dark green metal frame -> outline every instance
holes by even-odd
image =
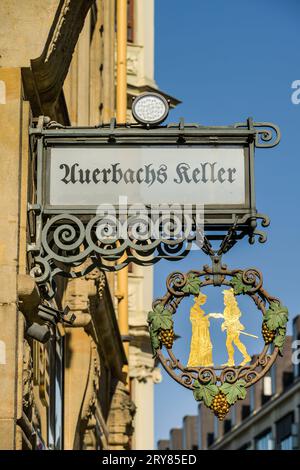
[[[190,250],[192,243],[192,237],[188,240],[172,240],[168,239],[150,240],[145,243],[140,243],[133,239],[123,240],[108,240],[101,245],[95,238],[95,226],[100,221],[96,213],[96,207],[76,206],[49,206],[47,199],[47,157],[51,146],[150,146],[174,146],[181,148],[188,146],[243,146],[245,150],[247,200],[244,206],[205,206],[204,231],[209,240],[222,240],[234,224],[234,236],[237,241],[247,235],[252,244],[258,235],[260,243],[266,240],[264,232],[257,229],[257,222],[260,218],[264,227],[269,224],[268,217],[257,213],[255,204],[254,159],[255,148],[272,148],[280,142],[280,132],[277,126],[269,123],[255,123],[249,118],[246,123],[238,123],[231,126],[219,126],[209,127],[196,124],[185,124],[183,120],[178,123],[148,129],[139,125],[116,126],[115,119],[109,125],[96,127],[65,127],[44,117],[40,117],[36,126],[30,129],[31,147],[36,157],[36,202],[28,207],[32,227],[30,232],[34,234],[28,247],[32,262],[32,273],[40,285],[47,286],[48,298],[55,294],[54,276],[59,275],[70,277],[78,277],[86,274],[97,266],[104,270],[119,270],[131,261],[144,265],[153,264],[161,259],[176,260],[185,256]],[[125,253],[127,259],[120,263],[116,263]]]

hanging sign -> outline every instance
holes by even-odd
[[[113,118],[110,123],[92,127],[68,127],[40,116],[35,127],[30,128],[32,159],[32,170],[36,186],[36,196],[33,203],[28,206],[31,240],[27,250],[34,255],[35,265],[31,268],[36,281],[41,284],[49,283],[48,296],[53,296],[55,289],[53,278],[59,275],[71,277],[75,274],[71,268],[76,266],[76,276],[83,275],[94,266],[100,265],[102,270],[118,270],[131,262],[147,265],[155,263],[161,259],[176,260],[183,258],[195,246],[202,246],[204,230],[208,232],[211,240],[226,240],[229,232],[233,236],[231,245],[246,236],[254,243],[256,236],[262,244],[266,239],[266,235],[259,227],[259,221],[264,228],[269,224],[268,217],[256,211],[254,171],[254,156],[256,148],[271,148],[278,144],[281,136],[278,127],[270,123],[255,122],[250,118],[245,122],[227,126],[204,126],[197,124],[176,123],[155,127],[156,119],[143,125],[129,124],[118,126]],[[152,110],[153,100],[152,96],[144,110],[140,100],[135,100],[139,122],[143,122],[142,114],[149,117],[148,104]],[[87,269],[84,263],[88,257],[93,261]],[[167,117],[164,112],[159,119]]]
[[[128,215],[132,206],[144,206],[148,212],[152,209],[159,210],[171,205],[174,212],[182,214],[183,207],[196,217],[202,210],[206,226],[223,226],[228,228],[238,217],[238,226],[243,230],[249,225],[256,212],[254,184],[254,151],[260,135],[268,139],[271,134],[261,134],[257,129],[246,124],[236,126],[203,128],[195,125],[187,126],[182,130],[171,126],[147,129],[138,127],[110,128],[45,128],[39,138],[38,155],[38,181],[41,188],[39,200],[45,214],[99,214],[99,206],[109,206]]]
[[[149,330],[154,356],[158,358],[171,377],[179,383],[193,392],[195,400],[203,402],[220,420],[224,419],[232,406],[238,401],[246,398],[248,388],[264,376],[275,361],[278,354],[282,355],[285,340],[288,311],[278,298],[270,295],[263,287],[262,274],[254,268],[244,270],[240,269],[231,270],[223,266],[219,272],[218,286],[223,286],[221,292],[223,308],[218,312],[207,311],[208,294],[204,292],[208,286],[215,286],[215,273],[206,264],[201,271],[194,270],[187,273],[176,272],[169,275],[166,282],[167,288],[166,294],[153,302],[153,309],[148,316]],[[190,342],[186,341],[186,360],[179,359],[176,354],[176,340],[174,345],[176,326],[176,312],[181,309],[180,303],[186,298],[191,299],[189,317],[191,325]],[[245,326],[248,319],[240,301],[242,296],[249,297],[261,314],[261,320],[258,331],[248,331]],[[214,330],[219,328],[224,342],[225,357],[223,364],[216,364],[215,357],[217,352],[214,346],[215,340],[211,329],[215,321]],[[261,338],[263,345],[262,352],[252,357],[249,353],[249,348]],[[222,345],[219,339],[217,345],[219,349]]]
[[[147,146],[132,147],[114,146],[93,146],[83,147],[78,146],[51,147],[47,157],[47,202],[49,206],[93,206],[105,203],[115,205],[120,204],[120,198],[126,198],[128,204],[142,204],[146,205],[169,204],[206,205],[210,206],[239,207],[249,206],[249,166],[246,153],[243,146],[181,146]]]

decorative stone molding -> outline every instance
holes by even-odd
[[[83,439],[82,450],[97,450],[97,442],[96,437],[94,433],[94,429],[91,429],[87,428],[84,433]]]
[[[22,274],[18,276],[17,280],[18,284],[18,305],[21,312],[29,319],[33,319],[35,311],[40,302],[40,297],[38,289],[36,284],[33,278],[28,274]]]
[[[109,437],[109,449],[114,450],[130,450],[130,441],[134,430],[133,425],[133,419],[136,411],[136,407],[130,398],[129,392],[126,387],[122,382],[118,382],[112,401],[108,419]]]
[[[136,360],[141,361],[144,365],[145,361],[152,366],[154,365],[153,355],[147,326],[146,319],[141,316],[137,316],[136,318],[132,318],[131,314],[129,329],[129,335],[131,339],[130,344],[130,350],[134,357],[133,361],[136,362]],[[140,353],[143,357],[137,357]]]
[[[68,328],[80,328],[80,327],[84,328],[88,326],[90,324],[91,320],[91,315],[88,313],[76,312],[76,317],[72,324],[68,326],[70,327]]]
[[[33,364],[31,348],[26,339],[23,342],[23,402],[23,407],[25,414],[30,416],[34,398],[33,395]]]
[[[83,27],[86,15],[94,0],[65,0],[61,2],[49,33],[47,41],[41,56],[35,59],[31,60],[31,68],[34,85],[33,87],[37,93],[42,114],[54,117],[54,110],[55,104],[60,95],[64,81],[68,71],[74,49],[78,40],[79,35]]]
[[[47,50],[45,59],[45,63],[48,62],[50,57],[52,53],[56,50],[59,39],[62,33],[61,32],[64,26],[64,23],[66,19],[66,17],[70,9],[70,5],[71,1],[69,0],[64,0],[63,4],[59,13],[59,17],[57,22],[55,26],[54,32],[52,36]]]
[[[95,269],[83,278],[75,278],[68,281],[67,287],[64,297],[64,304],[69,306],[71,310],[76,313],[76,318],[72,326],[67,326],[67,334],[74,338],[71,344],[71,354],[75,361],[75,356],[83,353],[86,357],[86,375],[71,380],[78,380],[78,384],[81,391],[75,404],[72,413],[77,412],[77,418],[74,422],[74,441],[70,441],[68,445],[75,449],[83,448],[88,449],[107,448],[109,436],[108,428],[104,418],[108,410],[102,408],[100,401],[100,394],[108,394],[106,389],[100,390],[101,360],[110,369],[110,373],[115,379],[121,377],[121,372],[125,357],[117,325],[112,308],[111,300],[105,276],[100,270]],[[83,329],[80,331],[74,331],[74,327]],[[108,396],[102,401],[109,403]],[[106,374],[106,368],[103,373]]]
[[[162,382],[162,378],[161,369],[157,367],[156,366],[153,370],[152,377],[152,381],[153,379],[154,384],[157,384]]]
[[[81,428],[84,427],[84,431],[81,430],[83,442],[86,437],[91,437],[91,430],[95,434],[96,430],[96,426],[97,422],[95,417],[99,393],[100,391],[100,377],[101,373],[100,364],[100,358],[98,352],[97,347],[92,338],[90,338],[91,350],[91,355],[90,366],[87,384],[84,397],[82,402],[81,423]],[[86,433],[87,429],[90,432]]]
[[[128,44],[127,53],[127,74],[136,77],[136,79],[138,79],[142,78],[142,69],[143,51],[143,47],[138,45],[132,44]]]
[[[106,285],[106,277],[104,272],[97,268],[96,268],[84,277],[87,280],[94,280],[98,296],[102,300],[103,296],[104,289]]]
[[[106,284],[106,278],[104,273],[100,270],[96,268],[83,278],[76,278],[68,280],[66,292],[64,298],[64,302],[70,309],[72,311],[76,312],[76,319],[72,325],[76,327],[81,326],[86,326],[90,320],[85,314],[87,315],[93,302],[93,297],[97,297],[100,301],[103,297],[104,291]]]
[[[161,372],[159,368],[155,367],[150,367],[146,365],[138,365],[135,367],[131,367],[130,370],[130,377],[136,379],[140,382],[146,383],[150,380],[154,382],[153,383],[157,384],[161,382],[162,380]]]

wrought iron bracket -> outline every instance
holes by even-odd
[[[213,285],[216,286],[220,286],[222,283],[222,274],[221,276],[222,268],[222,263],[221,265],[222,256],[220,255],[215,255],[211,257],[212,263],[212,269]]]
[[[73,312],[69,317],[69,307],[67,307],[62,311],[51,306],[47,303],[44,302],[39,305],[38,309],[38,313],[39,323],[26,321],[25,328],[25,334],[29,337],[34,339],[42,343],[46,343],[50,338],[53,333],[53,328],[59,323],[66,325],[72,325],[77,317]]]
[[[231,126],[218,126],[210,127],[192,123],[185,123],[182,117],[179,123],[174,123],[149,129],[136,125],[127,124],[119,127],[114,119],[107,125],[100,125],[93,128],[76,128],[64,126],[41,115],[36,121],[30,132],[34,164],[37,169],[35,175],[37,190],[34,203],[28,205],[28,223],[29,231],[28,256],[31,273],[47,300],[55,296],[56,289],[55,277],[60,276],[71,278],[83,277],[97,267],[104,271],[117,271],[132,262],[145,266],[152,265],[162,259],[176,261],[185,257],[189,252],[194,242],[205,251],[205,242],[202,246],[196,221],[190,234],[182,238],[158,238],[139,241],[129,232],[126,237],[116,239],[104,238],[100,240],[94,235],[101,218],[93,207],[86,211],[81,208],[72,210],[68,207],[57,209],[46,206],[43,197],[43,156],[51,142],[78,142],[87,144],[91,141],[101,144],[125,144],[128,140],[138,145],[162,143],[168,145],[172,144],[205,145],[213,144],[228,145],[246,145],[249,151],[250,176],[253,180],[254,148],[268,148],[276,146],[280,139],[280,132],[277,126],[270,123],[254,123],[251,117],[244,123],[238,123]],[[254,195],[253,191],[248,207],[231,212],[219,210],[215,210],[204,216],[203,231],[208,241],[220,240],[221,244],[219,250],[207,252],[211,258],[215,285],[220,285],[222,272],[221,256],[244,237],[248,237],[250,243],[254,243],[257,237],[260,243],[266,242],[266,234],[258,228],[258,221],[264,228],[269,225],[268,217],[256,212]],[[253,187],[255,181],[250,180]]]
[[[69,307],[67,307],[62,311],[54,308],[49,305],[44,303],[39,306],[38,311],[38,317],[42,320],[47,324],[51,324],[55,326],[58,322],[68,325],[72,325],[76,318],[76,316],[73,312],[70,317],[71,318],[67,318],[68,315],[70,311]]]

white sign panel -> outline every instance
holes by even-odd
[[[243,146],[225,147],[206,147],[202,146],[178,147],[173,146],[131,147],[122,146],[116,147],[80,147],[76,146],[68,147],[52,147],[49,155],[47,181],[49,186],[48,197],[48,203],[52,206],[70,205],[75,206],[94,206],[105,203],[118,205],[120,197],[127,197],[128,204],[140,203],[145,204],[185,204],[222,205],[245,205],[246,189],[245,158]]]

